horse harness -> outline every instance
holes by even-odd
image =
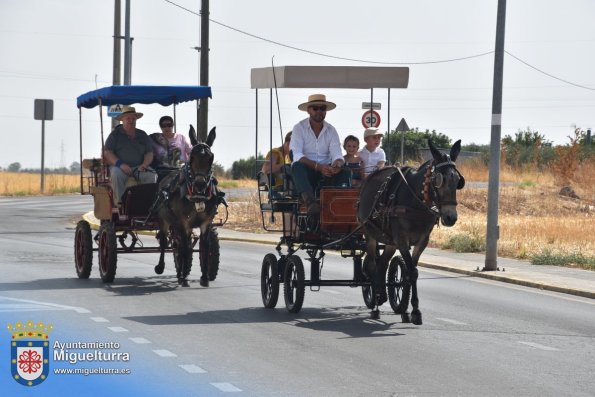
[[[364,222],[376,229],[385,239],[390,240],[390,236],[383,232],[390,218],[394,216],[409,219],[416,219],[420,220],[425,218],[439,226],[439,218],[442,205],[456,205],[457,201],[440,200],[437,202],[436,198],[439,198],[438,190],[444,182],[444,178],[442,173],[436,171],[443,167],[451,165],[454,166],[464,185],[464,180],[460,173],[456,169],[456,164],[451,160],[449,155],[445,155],[447,156],[445,161],[437,164],[432,163],[428,166],[424,175],[424,180],[422,185],[421,198],[417,195],[405,177],[413,170],[409,167],[395,167],[396,171],[387,176],[376,193],[371,211],[368,217]],[[411,206],[396,203],[396,196],[399,189],[403,183],[410,192],[412,196],[422,208],[415,208]],[[392,183],[393,177],[398,174],[400,177],[397,181]]]

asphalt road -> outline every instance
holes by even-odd
[[[51,362],[52,368],[106,367],[131,369],[131,375],[52,375],[34,390],[42,395],[62,395],[64,389],[89,395],[158,395],[178,393],[185,396],[223,395],[230,393],[254,396],[355,396],[364,395],[387,396],[505,396],[592,396],[595,389],[595,304],[592,300],[426,269],[420,269],[419,292],[424,325],[405,324],[384,305],[380,320],[371,320],[358,288],[326,287],[315,293],[307,289],[303,310],[297,314],[286,313],[281,298],[276,310],[263,309],[260,294],[260,263],[271,246],[221,240],[221,264],[218,278],[207,288],[199,287],[197,270],[191,274],[191,288],[178,288],[169,254],[164,275],[153,274],[158,254],[120,254],[115,283],[105,286],[98,277],[96,255],[90,280],[77,279],[73,259],[74,220],[93,206],[90,196],[0,198],[0,320],[4,324],[30,320],[54,324],[51,342],[119,342],[118,352],[129,353],[129,362]],[[0,348],[0,387],[10,395],[24,395],[25,388],[10,378],[9,333],[5,332],[5,349]],[[351,262],[334,255],[326,255],[322,278],[350,278]],[[152,238],[147,237],[144,244],[153,244]]]

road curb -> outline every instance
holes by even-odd
[[[496,281],[505,282],[522,286],[555,292],[569,294],[592,299],[595,299],[595,293],[587,291],[555,286],[548,284],[525,280],[517,279],[500,275],[495,273],[489,273],[479,270],[472,270],[472,271],[441,265],[432,264],[425,262],[419,262],[417,266],[461,274],[469,275],[469,276],[488,279]]]

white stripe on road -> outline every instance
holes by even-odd
[[[519,341],[518,343],[532,347],[542,350],[547,351],[559,351],[559,349],[547,346],[532,342],[527,342]]]
[[[130,337],[132,338],[128,338],[135,343],[140,344],[148,344],[152,343],[152,342],[142,337]]]
[[[91,320],[95,322],[108,322],[110,321],[103,317],[90,317]]]
[[[180,364],[179,366],[187,372],[190,373],[206,373],[207,371],[196,365],[192,364]]]
[[[153,350],[153,352],[161,357],[176,357],[178,356],[174,353],[167,350]]]
[[[118,333],[129,332],[128,330],[122,327],[107,327],[112,331]]]
[[[226,392],[241,392],[242,390],[229,383],[224,382],[222,383],[211,383],[211,385],[212,385],[221,391]]]
[[[0,299],[18,302],[27,303],[44,306],[47,311],[50,308],[65,310],[72,310],[78,313],[90,313],[90,311],[86,309],[79,307],[70,306],[50,303],[49,302],[45,302],[30,300],[19,299],[1,296],[0,295]]]
[[[456,320],[445,318],[435,318],[438,320],[452,324],[457,325],[468,325],[467,323],[461,322]]]

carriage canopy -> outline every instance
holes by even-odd
[[[199,99],[203,98],[212,97],[211,86],[157,86],[129,85],[127,86],[111,86],[91,91],[81,95],[77,99],[77,108],[93,108],[100,104],[106,106],[117,104],[125,105],[138,104],[152,104],[156,103],[166,106]]]
[[[251,73],[251,88],[341,88],[363,89],[378,88],[407,88],[409,79],[409,67],[378,67],[356,66],[276,66],[278,67],[252,68]]]

